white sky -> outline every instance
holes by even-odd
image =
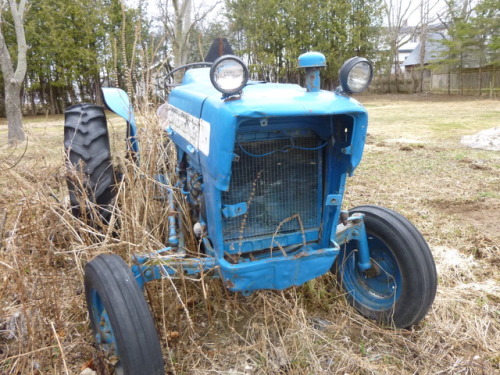
[[[409,13],[408,22],[408,26],[414,26],[418,24],[420,19],[420,0],[392,0],[395,3],[402,2],[403,6],[410,3],[410,7],[411,13]],[[445,6],[445,0],[428,0],[431,8],[431,19],[436,19],[436,13],[442,13]],[[218,6],[223,7],[223,1],[219,0],[194,0],[196,10],[201,6],[204,7],[208,7],[217,2],[222,4]],[[147,4],[148,8],[148,13],[152,15],[156,14],[156,9],[158,0],[143,0],[143,3]],[[124,0],[130,6],[135,7],[139,4],[140,0]],[[220,15],[220,11],[215,10],[212,14],[216,16]],[[387,1],[392,1],[390,0],[384,0]]]
[[[196,10],[200,9],[203,11],[217,2],[221,4],[217,7],[222,7],[224,0],[193,0],[194,6]],[[147,4],[148,13],[151,15],[155,15],[157,7],[158,1],[162,0],[142,0],[143,4]],[[137,7],[141,0],[125,0],[126,4],[133,7]],[[213,14],[217,15],[218,14],[217,10],[214,10]],[[170,5],[171,8],[171,1],[169,1]]]
[[[443,14],[446,5],[444,0],[428,0],[429,4],[430,12],[431,23],[435,24],[439,22],[437,19],[437,14]],[[405,4],[411,3],[410,10],[412,11],[408,19],[408,26],[415,26],[419,23],[420,19],[420,1],[400,0]]]

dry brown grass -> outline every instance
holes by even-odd
[[[347,305],[330,274],[301,286],[283,291],[261,291],[245,297],[225,291],[218,280],[200,279],[162,280],[147,286],[147,293],[161,337],[167,372],[175,374],[494,374],[500,370],[500,247],[500,153],[467,149],[458,143],[460,136],[498,125],[500,102],[467,98],[366,96],[359,99],[370,109],[371,121],[365,157],[355,176],[350,180],[345,203],[348,208],[362,204],[379,204],[398,210],[413,221],[429,242],[438,266],[439,286],[436,300],[426,319],[411,331],[385,330],[361,317]],[[121,160],[126,178],[120,187],[119,204],[120,227],[118,237],[111,231],[97,243],[95,230],[74,219],[67,210],[61,118],[26,120],[29,142],[26,152],[22,145],[13,150],[0,143],[0,374],[77,374],[88,365],[106,372],[104,362],[94,350],[83,295],[83,265],[95,255],[105,252],[120,253],[127,261],[131,254],[160,248],[167,234],[165,224],[168,213],[164,203],[150,199],[155,193],[152,172],[165,165],[158,164],[161,142],[153,118],[146,116],[143,120],[143,147],[152,151],[144,154],[140,170]],[[113,149],[121,149],[124,128],[120,120],[112,117]],[[0,122],[0,139],[6,140],[6,126]],[[196,245],[191,238],[190,247],[196,252]]]

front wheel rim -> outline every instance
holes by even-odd
[[[341,275],[344,289],[347,291],[354,301],[355,305],[360,305],[374,311],[386,311],[392,309],[395,304],[401,295],[402,285],[402,279],[400,269],[394,254],[386,244],[380,239],[368,233],[368,243],[372,265],[376,268],[377,272],[372,276],[368,273],[359,270],[358,263],[359,256],[354,242],[347,244],[344,250],[339,256],[339,271]]]
[[[90,293],[91,294],[92,314],[93,323],[95,330],[95,339],[98,345],[112,356],[119,358],[119,354],[114,333],[109,318],[109,316],[103,304],[99,294],[95,289],[92,289]]]

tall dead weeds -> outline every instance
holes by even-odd
[[[248,297],[227,292],[219,281],[209,277],[165,279],[147,284],[146,290],[162,343],[166,369],[170,374],[404,374],[493,374],[500,370],[500,319],[498,277],[485,275],[481,270],[486,264],[498,272],[498,266],[488,257],[488,263],[460,251],[461,237],[440,237],[442,217],[422,216],[419,212],[424,197],[418,193],[409,201],[406,193],[387,197],[387,206],[403,205],[430,240],[440,271],[440,285],[434,306],[424,321],[410,331],[383,329],[364,319],[348,306],[332,275],[326,275],[303,286],[281,291],[259,291]],[[118,253],[128,262],[132,254],[150,252],[163,247],[168,235],[168,204],[155,198],[159,193],[159,186],[153,176],[161,171],[174,171],[172,145],[163,141],[154,114],[143,114],[140,134],[141,148],[140,167],[118,155],[116,162],[123,176],[117,187],[114,224],[102,229],[90,226],[72,217],[68,206],[63,152],[61,147],[58,160],[38,160],[31,152],[13,169],[2,169],[1,179],[3,183],[0,212],[0,307],[0,374],[77,374],[87,365],[104,373],[109,372],[104,360],[94,348],[84,300],[83,271],[84,264],[100,253]],[[382,204],[385,196],[373,198],[366,193],[366,186],[387,185],[387,181],[376,181],[361,174],[349,199],[354,202],[380,199]],[[375,153],[368,157],[368,166],[399,155],[400,151],[391,149],[384,155]],[[113,141],[120,153],[125,129],[112,120],[115,131]],[[193,228],[186,214],[188,209],[179,194],[178,203],[187,228]],[[187,247],[195,254],[198,248],[196,238],[188,231],[186,235]],[[34,150],[41,152],[44,139]],[[450,233],[457,229],[449,221]],[[419,153],[433,152],[423,148]]]

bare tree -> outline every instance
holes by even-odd
[[[431,16],[438,4],[437,0],[432,1],[428,0],[420,0],[420,17],[419,42],[420,46],[419,61],[419,91],[424,92],[425,67],[426,61],[426,56],[428,53],[427,48],[427,44],[429,37],[430,29],[430,25],[435,21],[437,16]]]
[[[190,34],[192,26],[192,0],[182,0],[184,1],[173,0],[174,12],[175,17],[173,31],[173,40],[172,40],[174,60],[174,66],[177,67],[186,63],[190,48],[189,34]]]
[[[7,0],[1,0],[0,7],[0,67],[3,75],[5,90],[5,105],[8,124],[8,140],[11,145],[25,139],[22,121],[21,100],[21,90],[27,69],[27,47],[23,22],[26,3],[26,0]],[[7,45],[4,37],[3,28],[5,21],[3,17],[3,11],[9,6],[12,15],[17,43],[17,62],[13,62]]]
[[[203,3],[196,8],[194,0],[171,0],[171,7],[168,0],[159,0],[158,4],[161,10],[161,16],[166,34],[168,39],[171,43],[174,61],[174,68],[186,64],[191,48],[190,36],[195,27],[211,13],[221,2],[220,0],[216,1],[209,5]]]
[[[383,8],[388,26],[387,31],[387,38],[391,53],[393,69],[396,77],[396,90],[397,88],[397,79],[401,72],[399,61],[399,51],[400,47],[410,41],[415,35],[416,28],[408,28],[407,23],[408,19],[413,12],[418,9],[418,5],[409,1],[408,2],[401,0],[384,0]]]
[[[420,0],[420,2],[403,0],[384,0],[383,4],[383,8],[387,24],[387,40],[390,50],[392,62],[392,70],[395,75],[396,90],[398,90],[398,79],[401,74],[399,58],[399,51],[401,47],[413,39],[418,35],[421,48],[421,54],[420,58],[421,62],[425,56],[425,45],[427,34],[429,31],[429,24],[434,21],[430,15],[440,0]],[[420,11],[420,18],[416,25],[408,26],[408,20],[411,15]]]

